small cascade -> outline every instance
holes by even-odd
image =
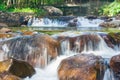
[[[103,80],[116,80],[114,77],[112,70],[108,68],[105,72]]]
[[[64,40],[66,41],[62,41],[61,46],[61,48],[62,54],[69,55],[70,53],[70,44],[69,40]]]
[[[105,60],[104,58],[105,65],[107,66],[104,74],[103,80],[116,80],[114,76],[113,71],[111,69],[109,65],[110,63],[110,59],[106,58]]]
[[[27,61],[28,62],[35,67],[39,68],[43,68],[47,66],[51,60],[55,58],[56,56],[57,58],[57,42],[53,39],[48,36],[49,35],[39,34],[41,35],[25,36],[17,37],[9,40],[3,41],[2,40],[0,45],[3,45],[1,46],[0,47],[1,54],[0,57],[1,57],[0,60],[2,60],[2,61],[8,58],[12,57],[16,59],[23,60]]]
[[[28,26],[32,26],[36,27],[34,26],[39,27],[64,27],[68,24],[66,22],[55,19],[43,18],[39,19],[37,18],[32,18],[34,19],[30,19],[28,22]]]
[[[71,19],[67,21],[56,19],[42,18],[38,19],[40,18],[35,18],[29,19],[28,24],[28,26],[37,27],[70,27],[68,26],[79,27],[77,28],[81,27],[85,27],[83,28],[90,27],[99,27],[99,24],[103,22],[104,22],[104,20],[98,19],[89,19],[82,17],[76,17],[78,18]],[[64,16],[63,18],[65,18]]]
[[[110,58],[115,55],[117,55],[120,50],[117,50],[117,51],[114,49],[110,47],[108,47],[108,46],[104,40],[99,34],[100,33],[93,33],[90,32],[86,33],[75,33],[78,35],[74,36],[70,37],[72,36],[70,36],[66,38],[63,39],[63,41],[61,41],[61,44],[62,52],[68,51],[67,52],[69,51],[70,54],[70,52],[81,53],[93,53],[93,54],[102,56],[104,58]],[[71,34],[73,35],[71,32],[70,33]],[[67,33],[68,34],[69,34],[69,32]]]

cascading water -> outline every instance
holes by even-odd
[[[103,22],[105,20],[97,19],[92,19],[92,20],[82,17],[78,17],[76,18],[71,20],[65,21],[67,22],[60,20],[56,19],[42,18],[39,19],[37,18],[30,19],[28,22],[28,26],[39,27],[68,27],[72,25],[75,27],[79,27],[77,28],[82,27],[86,28],[89,27],[87,28],[92,27],[99,27],[99,24]]]
[[[55,27],[60,26],[58,27],[63,27],[67,25],[67,23],[63,21],[60,21],[56,19],[43,18],[39,19],[34,17],[33,19],[29,19],[28,24],[28,26],[33,26],[36,27],[34,26],[39,27],[41,26],[42,27]]]
[[[14,39],[13,38],[9,45],[8,42],[9,44],[9,41],[5,44],[2,46],[2,49],[5,53],[5,55],[2,55],[5,57],[6,54],[10,54],[13,53],[13,54],[13,58],[15,55],[14,55],[15,53],[17,57],[18,58],[20,58],[21,57],[20,54],[21,54],[23,58],[23,56],[24,56],[26,60],[26,58],[25,54],[22,54],[21,53],[22,52],[25,53],[27,52],[28,54],[35,53],[37,54],[32,56],[38,59],[34,60],[39,62],[36,63],[40,63],[44,62],[44,65],[42,65],[36,64],[37,68],[35,68],[36,70],[36,74],[30,78],[25,78],[25,80],[59,80],[57,76],[57,68],[61,61],[66,58],[73,55],[80,53],[88,53],[86,54],[92,53],[96,55],[102,56],[104,58],[110,58],[114,55],[118,54],[119,50],[119,48],[117,51],[109,47],[108,46],[104,40],[99,34],[100,33],[95,33],[87,32],[89,33],[79,32],[67,32],[60,34],[56,35],[58,34],[51,36],[57,39],[60,36],[64,37],[62,36],[68,37],[61,40],[61,46],[62,52],[60,56],[59,56],[54,60],[50,63],[47,62],[51,59],[47,58],[49,57],[47,54],[48,50],[48,46],[47,48],[46,43],[42,37],[38,38],[40,36],[32,37],[34,38],[29,37],[25,38],[25,37],[16,38],[16,40]],[[112,73],[111,69],[107,68],[105,72],[104,79],[105,80],[109,80],[110,77],[114,78],[110,80],[115,80]],[[32,43],[38,44],[39,47],[41,44],[40,50]],[[43,55],[37,55],[38,53],[36,52],[40,52],[42,50]],[[35,39],[40,39],[40,42],[39,42]],[[19,51],[21,52],[17,54],[16,53]],[[11,52],[9,51],[14,50]],[[50,43],[49,45],[51,46]],[[107,64],[108,66],[108,61]],[[38,68],[41,67],[43,68]],[[71,41],[72,39],[72,43]],[[40,58],[40,62],[39,60]],[[2,58],[1,59],[2,61]]]

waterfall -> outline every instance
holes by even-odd
[[[61,46],[61,48],[62,54],[66,55],[70,55],[70,44],[69,40],[64,40],[66,41],[62,41]]]
[[[114,77],[112,70],[108,68],[105,72],[103,80],[116,80]]]
[[[107,65],[107,67],[104,74],[103,80],[116,80],[114,76],[113,72],[110,67],[109,65],[110,63],[110,59],[106,59],[104,60],[106,67]]]
[[[86,28],[89,27],[99,27],[99,24],[103,22],[104,20],[99,19],[95,19],[91,20],[83,17],[78,17],[73,19],[67,20],[69,21],[64,21],[64,18],[67,18],[65,17],[63,17],[63,20],[60,20],[56,18],[56,19],[42,18],[35,18],[29,19],[28,24],[28,26],[37,27],[69,27],[69,23],[71,25],[77,25],[73,27],[79,27],[77,28],[82,27]],[[76,21],[74,23],[74,20],[78,20]]]
[[[104,58],[109,58],[109,59],[113,56],[117,54],[118,54],[119,50],[113,49],[109,47],[108,46],[104,40],[99,34],[94,32],[95,33],[87,32],[75,32],[69,31],[71,32],[67,32],[59,34],[55,36],[52,36],[56,38],[56,39],[60,36],[62,36],[63,40],[60,41],[61,49],[61,55],[57,56],[54,60],[50,62],[51,58],[51,56],[49,55],[47,55],[49,50],[51,50],[47,48],[49,47],[47,46],[52,47],[52,45],[54,45],[54,43],[52,44],[48,44],[45,40],[43,36],[42,38],[42,34],[38,36],[39,35],[31,36],[27,36],[19,37],[4,41],[1,42],[0,45],[3,45],[0,47],[1,51],[0,60],[3,60],[7,58],[8,57],[16,57],[14,58],[25,60],[31,63],[31,64],[36,63],[32,66],[34,66],[36,70],[36,74],[30,78],[25,78],[25,80],[58,80],[57,74],[57,70],[58,66],[62,60],[68,57],[72,56],[76,54],[80,54],[84,53],[88,54],[92,53],[95,55],[101,56]],[[104,79],[102,80],[116,80],[114,77],[113,73],[109,66],[109,61],[108,59],[104,59],[104,63],[107,67],[106,69],[105,67]],[[104,74],[103,73],[101,69],[99,74],[98,72],[99,76],[100,75]],[[51,40],[47,39],[50,43],[51,43]],[[57,51],[55,45],[55,51]]]
[[[68,24],[66,22],[55,19],[43,18],[39,18],[39,19],[34,17],[33,19],[29,19],[28,24],[28,26],[41,27],[39,26],[44,27],[64,27]]]
[[[84,33],[75,33],[78,35],[74,36],[70,36],[70,34],[74,35],[70,32],[64,34],[69,34],[69,38],[64,39],[61,43],[62,52],[69,52],[71,54],[70,52],[72,52],[76,54],[77,53],[81,53],[79,52],[84,53],[92,53],[96,55],[102,56],[104,58],[111,58],[113,56],[118,54],[119,50],[116,51],[116,50],[109,47],[108,46],[102,37],[97,33],[90,33],[92,32]],[[76,40],[72,42],[69,40],[71,40],[73,39]],[[61,35],[65,35],[63,34],[58,34]],[[71,46],[72,44],[72,48]]]

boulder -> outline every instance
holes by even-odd
[[[1,26],[3,26],[15,27],[23,25],[27,25],[28,19],[29,21],[30,16],[33,16],[35,14],[31,13],[14,13],[2,12],[1,10],[0,15],[0,23],[2,23]],[[3,24],[4,22],[4,25]]]
[[[118,80],[120,79],[120,76],[119,77],[120,73],[120,55],[116,55],[112,57],[110,61],[110,66],[113,71],[113,72],[116,78],[117,76],[119,79]]]
[[[0,33],[0,39],[5,39],[10,38],[16,36],[11,33]]]
[[[12,30],[8,28],[4,28],[4,27],[0,29],[0,33],[5,33],[12,32]]]
[[[0,23],[0,28],[7,27],[8,27],[8,25],[4,23]]]
[[[120,27],[120,20],[115,20],[108,22],[104,22],[99,25],[99,26],[107,28],[115,28]]]
[[[57,38],[61,43],[65,41],[69,41],[70,49],[71,50],[79,53],[83,51],[85,51],[94,50],[92,51],[99,49],[99,46],[98,45],[100,41],[100,37],[96,34],[91,34],[87,33],[85,34],[79,35],[72,37],[60,36]]]
[[[7,72],[8,72],[14,75],[22,78],[29,77],[31,77],[34,73],[35,75],[35,71],[33,67],[28,63],[24,61],[18,60],[11,58],[12,59],[8,59],[4,61],[1,61],[0,64],[0,73]]]
[[[114,46],[119,46],[120,42],[120,33],[115,33],[111,32],[101,37],[104,39],[108,46],[114,49],[116,47]]]
[[[43,8],[47,11],[50,16],[62,16],[63,14],[63,12],[59,9],[55,7],[51,6],[44,6]]]
[[[85,17],[88,19],[92,19],[90,20],[94,19],[97,19],[97,16],[93,15],[89,15]]]
[[[115,16],[116,21],[117,20],[120,20],[120,14],[119,14]]]
[[[81,23],[77,20],[79,19],[75,18],[73,19],[68,22],[68,27],[76,27],[81,25]]]
[[[0,80],[22,80],[22,79],[8,72],[2,72],[4,73],[0,73]]]
[[[104,72],[104,65],[101,63],[103,63],[103,59],[101,57],[95,56],[91,54],[80,54],[73,56],[63,60],[60,64],[58,70],[58,74],[59,80],[103,80]]]
[[[25,60],[35,67],[44,67],[52,60],[56,58],[59,54],[59,49],[60,45],[59,42],[54,39],[48,35],[42,34],[35,34],[31,36],[23,36],[17,37],[7,40],[1,42],[0,44],[0,48],[3,52],[3,53],[7,54],[4,59],[12,56],[12,57],[16,59]]]

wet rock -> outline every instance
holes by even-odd
[[[19,77],[24,78],[28,76],[31,77],[34,73],[35,75],[35,70],[34,69],[31,65],[24,61],[13,59],[10,59],[0,62],[0,73],[2,73],[6,71],[10,73]]]
[[[88,19],[97,19],[97,16],[93,15],[89,15],[85,17]]]
[[[120,14],[116,15],[115,19],[118,20],[120,20]]]
[[[120,33],[112,33],[112,32],[108,34],[107,37],[109,41],[110,42],[111,42],[113,46],[117,45],[118,47],[120,43]]]
[[[4,59],[12,56],[12,57],[16,59],[25,60],[31,64],[32,65],[36,67],[45,67],[51,60],[56,58],[59,54],[59,42],[47,35],[43,34],[36,34],[31,36],[27,36],[15,37],[15,38],[4,41],[1,42],[0,45],[1,48],[0,49],[6,54]]]
[[[120,75],[119,77],[120,73],[120,55],[115,55],[117,56],[113,56],[110,61],[110,66],[113,71],[113,72],[117,78],[118,76],[120,80]]]
[[[115,20],[108,22],[104,22],[99,25],[99,26],[107,28],[115,28],[120,27],[120,20]]]
[[[44,8],[48,13],[50,16],[62,16],[63,14],[63,12],[59,9],[55,7],[51,6],[44,6]]]
[[[76,27],[81,25],[81,23],[77,20],[79,19],[75,18],[73,19],[68,22],[68,27]]]
[[[84,49],[85,51],[94,50],[92,51],[99,49],[99,46],[98,45],[100,41],[100,37],[96,34],[92,34],[86,33],[87,34],[78,35],[80,36],[70,37],[60,36],[57,38],[61,43],[65,41],[67,41],[71,44],[69,44],[70,46],[70,50],[77,52],[78,52],[78,53],[83,51]]]
[[[7,27],[8,27],[8,25],[4,23],[0,23],[0,28]]]
[[[4,27],[0,29],[0,33],[5,33],[12,32],[12,30],[8,28],[4,28]]]
[[[100,19],[106,21],[104,22],[109,22],[113,20],[111,17],[105,16],[100,16]]]
[[[15,27],[23,25],[27,25],[28,19],[29,21],[29,16],[33,15],[31,16],[35,15],[31,13],[14,13],[2,12],[1,10],[0,15],[0,23],[4,23],[4,25],[2,24],[0,25],[5,26],[14,27],[15,25]]]
[[[22,31],[22,35],[31,35],[31,36],[35,34],[37,34],[37,32],[31,31]]]
[[[0,33],[0,39],[10,38],[16,36],[11,33]]]
[[[102,58],[97,56],[95,56],[91,54],[79,54],[74,56],[73,56],[63,60],[60,64],[58,70],[58,72],[59,80],[103,80],[104,70],[104,65],[102,64],[103,62],[102,63]]]
[[[0,73],[0,80],[22,80],[22,79],[8,72],[2,72],[4,73]]]

